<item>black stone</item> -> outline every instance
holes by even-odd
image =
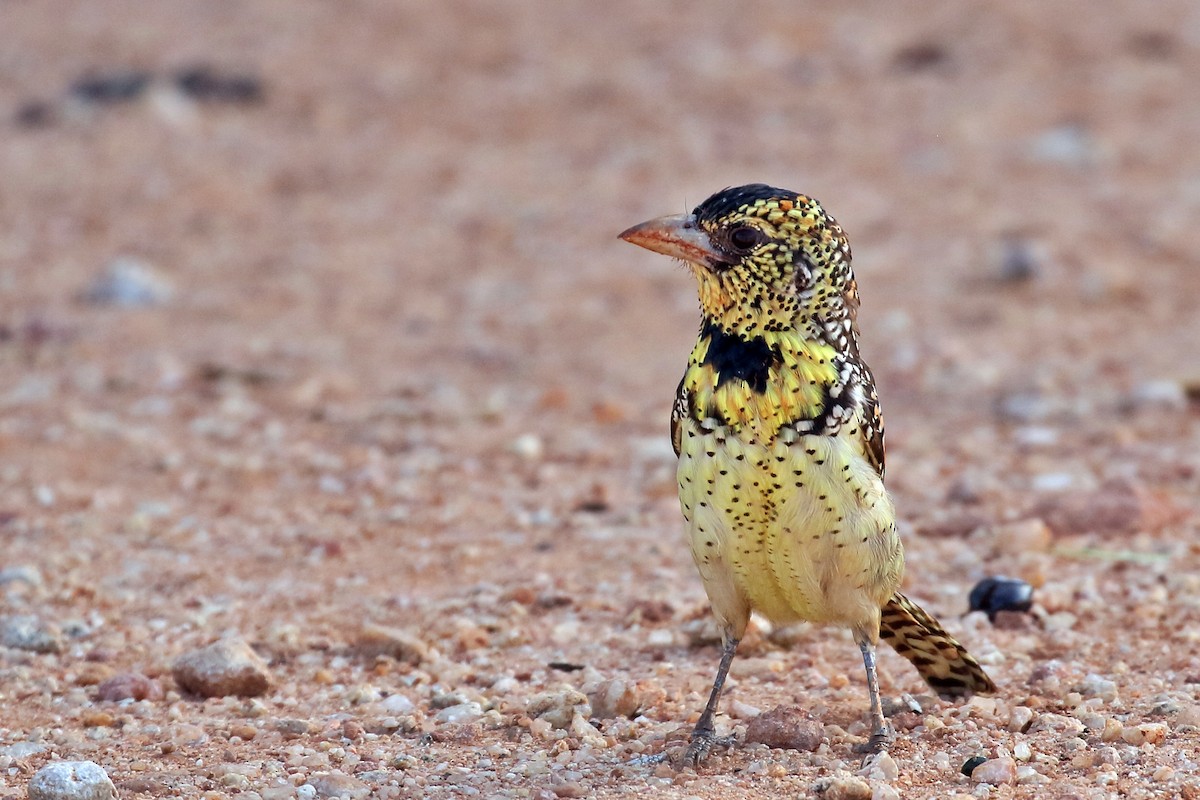
[[[969,778],[974,770],[980,765],[989,760],[984,756],[973,756],[963,763],[960,772]]]
[[[1028,612],[1032,606],[1033,587],[1023,580],[1001,576],[993,576],[981,580],[970,592],[969,599],[970,611],[982,610],[986,613],[990,621],[994,622],[999,611]]]
[[[75,97],[86,102],[96,104],[108,104],[129,102],[140,96],[150,84],[151,76],[148,72],[132,70],[90,75],[79,79],[72,84],[69,92]]]
[[[174,82],[181,92],[196,101],[241,104],[249,104],[262,102],[264,93],[262,82],[257,76],[241,74],[230,74],[221,72],[209,66],[202,65],[184,69],[175,75]]]

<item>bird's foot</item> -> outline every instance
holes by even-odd
[[[639,756],[627,762],[629,766],[650,766],[668,763],[676,769],[697,768],[715,747],[731,748],[736,744],[736,736],[717,737],[713,731],[707,732],[693,732],[686,746],[677,743],[658,753]]]
[[[890,726],[873,732],[866,742],[853,747],[854,752],[867,755],[867,761],[873,756],[887,751],[894,737],[892,732]]]
[[[713,747],[732,748],[736,743],[736,738],[732,736],[718,737],[713,730],[698,730],[693,732],[688,745],[678,762],[677,766],[681,768],[686,767],[696,768],[707,756]]]

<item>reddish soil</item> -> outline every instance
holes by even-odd
[[[1192,2],[867,4],[282,2],[218,3],[44,0],[3,4],[0,62],[0,772],[0,797],[24,797],[31,775],[56,760],[94,760],[127,797],[615,797],[649,792],[661,797],[1200,798],[1200,552],[1196,498],[1200,488],[1200,113],[1200,14]],[[858,653],[845,631],[761,628],[743,645],[718,728],[741,735],[758,712],[801,707],[824,727],[814,752],[742,744],[689,771],[636,761],[676,743],[701,708],[719,653],[681,531],[666,416],[699,320],[689,274],[615,239],[628,224],[689,208],[719,187],[763,180],[817,196],[850,233],[860,288],[863,350],[877,377],[888,423],[888,481],[904,520],[909,592],[938,614],[986,665],[1002,691],[958,705],[930,699],[903,659],[881,656],[886,695],[916,694],[921,711],[899,710],[892,759],[857,777],[867,704]],[[258,697],[199,698],[175,682],[175,659],[223,637],[241,637],[265,660],[271,685]],[[1035,585],[1034,612],[998,620],[964,612],[970,587],[998,573]],[[125,306],[95,288],[121,258],[154,279]],[[971,756],[994,759],[995,786],[960,774]],[[112,677],[143,697],[113,701]],[[177,80],[198,64],[210,82]]]

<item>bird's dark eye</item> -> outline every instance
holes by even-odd
[[[746,251],[750,250],[760,243],[761,238],[761,234],[757,229],[750,226],[742,225],[732,229],[729,234],[729,242],[735,248],[741,251]]]

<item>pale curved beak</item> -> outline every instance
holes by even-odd
[[[709,266],[720,260],[721,256],[714,248],[707,234],[696,223],[694,214],[685,214],[657,218],[636,225],[619,234],[619,238],[649,250],[700,265]]]

